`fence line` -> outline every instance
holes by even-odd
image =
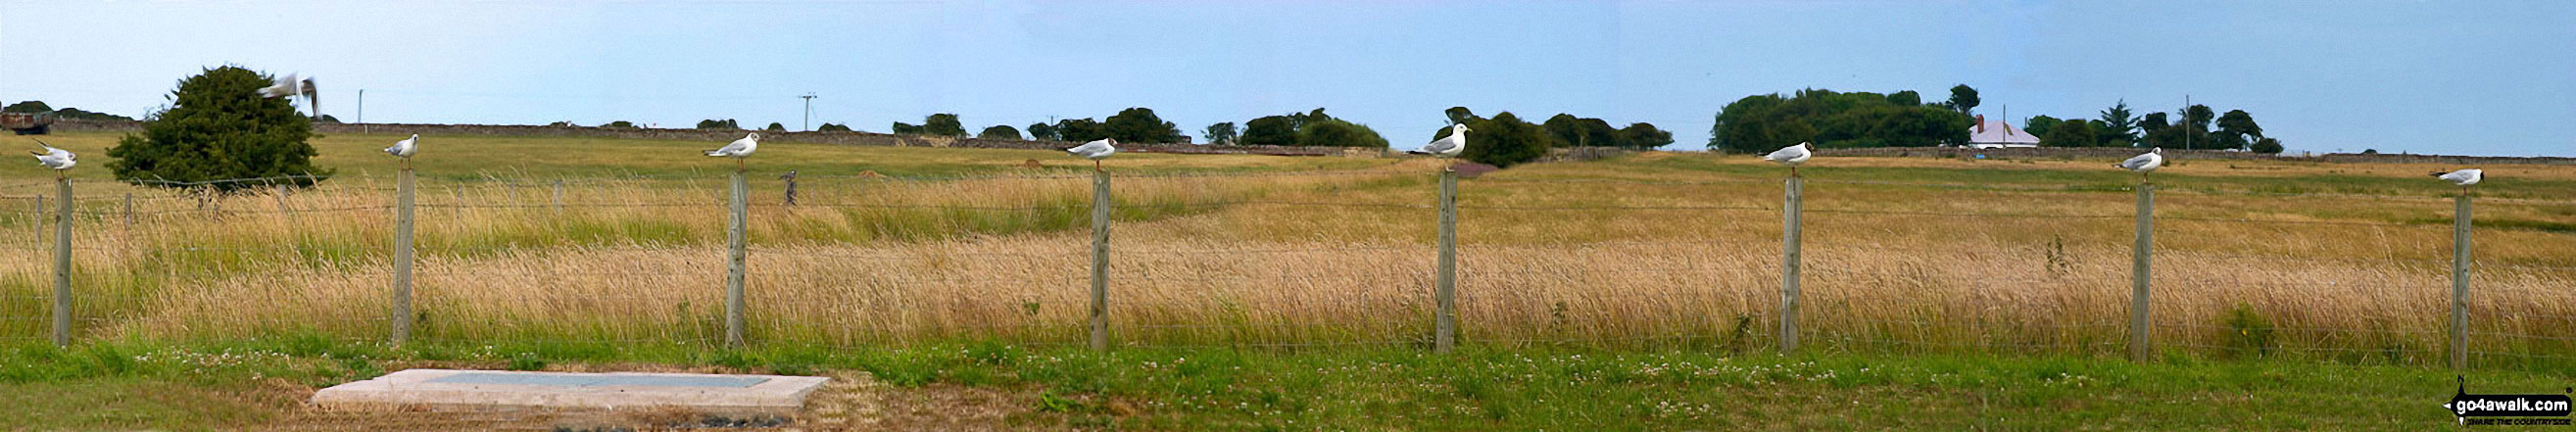
[[[1551,341],[1715,340],[1731,314],[1738,320],[1772,321],[1779,331],[1770,339],[1782,352],[1800,349],[1802,335],[1824,342],[1941,347],[2088,348],[2117,346],[2125,339],[2132,357],[2146,361],[2158,345],[2177,348],[2229,348],[2187,338],[2162,343],[2150,343],[2158,332],[2227,330],[2225,327],[2175,323],[2149,307],[2178,301],[2166,296],[2176,285],[2186,290],[2207,290],[2211,285],[2320,286],[2388,290],[2431,286],[2430,279],[2391,283],[2386,281],[2243,281],[2223,278],[2155,277],[2150,267],[2158,245],[2152,234],[2155,219],[2221,225],[2277,224],[2321,227],[2430,227],[2419,223],[2155,215],[2152,185],[2133,188],[2139,196],[2135,214],[1921,211],[1869,207],[1803,208],[1803,178],[1790,177],[1781,206],[1728,204],[1726,206],[1639,201],[1624,196],[1606,196],[1610,204],[1478,204],[1483,196],[1460,197],[1455,173],[1441,172],[1438,195],[1430,202],[1391,202],[1412,194],[1356,200],[1336,195],[1349,185],[1287,186],[1268,193],[1231,192],[1207,182],[1234,178],[1280,179],[1306,177],[1332,180],[1420,175],[1393,171],[1116,176],[1136,179],[1135,187],[1164,190],[1176,196],[1119,201],[1112,193],[1110,173],[1094,172],[1091,202],[1091,275],[1020,273],[997,276],[911,277],[902,272],[853,276],[794,275],[752,270],[753,251],[760,263],[866,260],[884,266],[910,266],[921,260],[964,260],[967,267],[989,264],[993,258],[1042,268],[1045,262],[1072,262],[1082,255],[1068,248],[1063,251],[884,250],[861,253],[829,248],[848,244],[842,241],[762,239],[752,231],[753,209],[767,215],[799,208],[988,212],[929,215],[922,223],[984,223],[971,220],[991,213],[1060,213],[1067,219],[1059,228],[1079,228],[1079,201],[1060,200],[1057,205],[1008,205],[961,199],[947,202],[905,202],[905,198],[937,198],[937,191],[888,199],[862,187],[949,187],[984,180],[1042,180],[1027,186],[1007,186],[1035,191],[1076,189],[1043,180],[1076,180],[1079,176],[901,178],[809,175],[797,179],[820,187],[805,190],[803,202],[758,201],[741,171],[731,173],[725,194],[731,212],[722,227],[727,231],[725,311],[721,320],[726,347],[761,339],[763,330],[801,325],[765,317],[762,305],[750,300],[775,297],[751,282],[794,277],[826,288],[817,299],[848,301],[886,284],[946,283],[1090,282],[1088,326],[1063,321],[1075,333],[1017,333],[1041,338],[1030,343],[1078,343],[1049,335],[1087,334],[1091,346],[1100,349],[1164,339],[1165,330],[1300,329],[1337,327],[1299,322],[1294,316],[1199,323],[1135,315],[1175,314],[1171,309],[1112,307],[1111,296],[1161,302],[1228,302],[1249,294],[1230,292],[1174,296],[1168,292],[1115,296],[1127,284],[1166,286],[1237,284],[1246,287],[1348,287],[1351,280],[1430,279],[1433,286],[1427,297],[1421,291],[1348,290],[1360,297],[1288,300],[1307,305],[1341,304],[1337,310],[1363,309],[1385,298],[1429,299],[1429,329],[1395,321],[1349,326],[1353,332],[1341,336],[1394,339],[1266,343],[1259,337],[1224,336],[1238,342],[1227,346],[1340,346],[1345,344],[1428,344],[1429,349],[1447,353],[1457,342],[1514,344]],[[604,199],[583,188],[636,179],[523,181],[487,176],[481,182],[433,181],[451,190],[433,196],[454,194],[455,202],[413,203],[414,180],[408,168],[397,175],[396,200],[346,190],[296,192],[292,203],[283,189],[266,198],[277,201],[276,209],[224,204],[226,197],[177,195],[139,197],[149,207],[134,209],[135,197],[92,198],[73,195],[68,182],[58,192],[24,197],[45,206],[23,213],[55,226],[50,235],[36,229],[36,241],[21,246],[28,249],[51,243],[55,248],[53,304],[56,344],[69,344],[82,326],[131,326],[120,322],[149,318],[102,312],[149,302],[144,286],[79,278],[80,289],[94,284],[113,293],[85,294],[90,300],[75,306],[75,275],[70,270],[75,251],[83,259],[155,265],[138,272],[161,280],[221,281],[225,286],[256,284],[274,277],[238,271],[273,257],[296,256],[286,263],[320,273],[361,279],[358,269],[384,264],[393,292],[383,297],[385,320],[347,318],[367,314],[341,312],[324,323],[346,329],[371,328],[381,321],[392,342],[411,340],[416,318],[428,317],[428,328],[461,329],[455,323],[468,321],[440,321],[440,311],[459,307],[431,300],[425,315],[413,309],[414,296],[461,290],[453,282],[468,277],[533,278],[575,285],[607,282],[592,278],[712,278],[715,272],[641,266],[644,263],[564,263],[553,267],[541,265],[459,268],[473,256],[601,253],[635,254],[632,260],[688,264],[716,246],[690,237],[705,226],[672,228],[670,236],[614,234],[589,239],[540,235],[520,240],[477,240],[432,237],[427,258],[415,256],[413,209],[491,210],[558,210],[566,208],[660,213],[666,209],[705,208],[713,195],[698,186],[705,177],[638,178],[683,181],[692,186],[661,196],[613,195]],[[1838,234],[1821,230],[1825,244],[1801,245],[1801,213],[1863,217],[1939,217],[1960,219],[2107,220],[2134,216],[2135,238],[2128,322],[2018,323],[2005,321],[1931,319],[1933,311],[1913,314],[1857,309],[1841,290],[1850,284],[1954,286],[1978,296],[2032,296],[1999,285],[2078,287],[2098,294],[2121,279],[2106,268],[2053,270],[2043,278],[2003,274],[1960,279],[1896,267],[1833,268],[1848,258],[1829,253],[1848,248],[1856,253],[1907,251],[1932,256],[1934,254],[2018,256],[2045,248],[1982,251],[1850,243],[1831,237]],[[1462,213],[1783,212],[1781,265],[1730,266],[1723,263],[1555,268],[1538,264],[1546,260],[1460,266],[1457,226]],[[1109,225],[1133,217],[1129,212],[1192,211],[1233,207],[1289,206],[1342,209],[1439,210],[1436,245],[1377,243],[1305,244],[1302,247],[1206,247],[1204,244],[1140,242],[1140,246],[1121,246],[1113,256]],[[371,245],[318,240],[265,246],[174,244],[163,237],[176,234],[155,229],[205,218],[296,227],[311,222],[307,216],[360,218],[372,211],[392,210],[392,251]],[[2465,368],[2470,354],[2490,355],[2471,346],[2472,338],[2511,338],[2521,344],[2576,341],[2576,336],[2509,331],[2499,323],[2549,316],[2511,312],[2493,321],[2471,315],[2495,308],[2470,297],[2469,198],[2457,197],[2447,344],[2450,365]],[[1232,267],[1213,273],[1196,256],[1384,256],[1407,260],[1396,265],[1423,270],[1245,273]],[[1620,247],[1646,250],[1739,250],[1741,242],[1599,241],[1570,243],[1468,245],[1472,262],[1479,254],[1511,254],[1523,248],[1566,253],[1621,254]],[[1584,314],[1623,313],[1571,309],[1565,302],[1617,300],[1625,308],[1640,310],[1659,298],[1673,303],[1670,307],[1699,308],[1696,316],[1675,316],[1663,323],[1592,323]],[[1588,333],[1557,333],[1561,339],[1532,338],[1529,329],[1483,329],[1502,337],[1471,337],[1484,318],[1555,323],[1540,327],[1645,326],[1680,333],[1660,336],[1602,336]],[[2300,260],[2428,267],[2437,261],[2427,258],[2289,257],[2203,251],[2164,251],[2168,260]],[[1573,293],[1460,291],[1535,284],[1582,285],[1610,277],[1623,281],[1699,280],[1694,286],[1599,286],[1616,292],[1574,291]],[[1687,182],[1624,179],[1477,179],[1478,184],[1634,185],[1758,184],[1759,180]],[[663,321],[687,325],[698,313],[684,310],[636,324],[597,324],[601,341],[648,333]],[[2329,326],[2278,325],[2265,328],[2298,334],[2425,336],[2438,333]],[[1078,304],[1077,298],[1035,291],[1026,300],[1028,321],[1063,319],[1045,305]],[[1759,286],[1761,276],[1777,271],[1781,298],[1770,315],[1738,287]],[[2492,263],[2484,270],[2551,274],[2576,271],[2576,267],[2543,263]],[[586,293],[588,299],[680,301],[683,309],[709,303],[690,303],[699,294],[603,295]],[[2015,333],[1970,337],[1968,342],[1927,338],[1937,330],[2012,329]],[[159,183],[173,186],[313,180],[316,176]],[[887,338],[912,330],[837,327],[838,338],[872,334]],[[332,309],[330,294],[306,293],[296,306],[317,311]],[[194,253],[225,257],[204,261],[158,263],[156,255]],[[1806,269],[1801,247],[1828,251],[1825,268]],[[1820,282],[1834,293],[1802,300],[1801,282]],[[911,302],[1019,302],[1010,298],[941,300],[913,294]],[[1818,180],[1822,184],[1942,186],[1901,182]],[[2284,351],[2368,352],[2370,348],[2280,347]],[[481,317],[506,326],[482,333],[508,333],[525,324],[507,324],[521,318]],[[253,327],[296,325],[281,318],[258,322]],[[1136,332],[1132,337],[1111,338],[1112,325]],[[1407,190],[1405,184],[1379,183],[1373,190]],[[1383,334],[1380,330],[1428,330],[1430,334]],[[525,300],[565,298],[555,294],[526,294]],[[712,325],[690,333],[712,341]],[[330,229],[367,230],[368,221]],[[1113,270],[1111,258],[1141,271]],[[413,292],[416,276],[433,289]],[[953,324],[922,324],[930,328],[961,328]],[[469,201],[463,184],[478,186]],[[1404,257],[1436,257],[1435,264]],[[1212,315],[1173,315],[1177,320]],[[0,322],[21,321],[17,316],[0,317]],[[1800,321],[1819,318],[1820,328]],[[24,303],[36,296],[7,297]],[[2050,192],[2039,187],[2012,191]],[[2092,306],[2099,310],[2116,310],[2113,305]],[[118,218],[125,218],[125,226],[117,227]]]

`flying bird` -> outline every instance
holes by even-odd
[[[2118,163],[2115,167],[2141,173],[2143,179],[2147,173],[2157,169],[2162,165],[2164,161],[2160,154],[2161,147],[2151,148],[2150,152],[2138,155]]]
[[[1792,176],[1796,176],[1796,167],[1810,159],[1813,155],[1810,143],[1803,142],[1797,145],[1782,148],[1764,156],[1763,159],[1790,167]]]
[[[415,146],[419,136],[414,133],[410,138],[396,142],[390,147],[384,149],[384,151],[394,156],[404,158],[409,158],[417,151]]]
[[[44,151],[30,151],[41,165],[56,170],[66,170],[76,165],[76,155],[66,150],[51,147],[40,140],[38,142]]]
[[[1077,146],[1065,149],[1068,153],[1093,160],[1095,164],[1095,170],[1101,169],[1099,160],[1117,152],[1114,139],[1104,139],[1093,141]]]
[[[1407,152],[1413,154],[1426,154],[1441,157],[1454,157],[1462,153],[1467,143],[1465,134],[1471,130],[1462,123],[1452,125],[1450,135],[1425,145],[1421,149]]]
[[[2450,172],[2435,172],[2430,175],[2438,178],[2464,187],[2478,183],[2482,180],[2483,176],[2482,170],[2478,169],[2464,169]]]
[[[274,98],[301,95],[305,93],[305,86],[311,81],[301,79],[295,74],[291,73],[276,77],[272,85],[258,90],[259,95],[266,98]]]

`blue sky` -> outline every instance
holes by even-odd
[[[369,122],[541,124],[566,119],[586,126],[622,119],[682,128],[709,117],[800,127],[802,93],[815,92],[814,119],[876,131],[935,112],[958,112],[970,129],[1113,114],[1124,107],[1149,106],[1193,136],[1206,124],[1323,107],[1336,116],[1370,125],[1404,148],[1429,140],[1450,105],[1541,118],[1562,112],[1623,124],[1646,121],[1675,132],[1676,148],[1699,149],[1717,109],[1742,96],[1810,88],[1883,92],[1914,89],[1933,101],[1961,82],[1980,89],[1989,117],[2087,117],[2123,98],[2141,113],[2178,109],[2186,96],[2220,110],[2245,109],[2294,151],[2380,150],[2461,154],[2576,156],[2576,51],[2576,2],[1808,1],[1680,2],[951,2],[945,1],[539,2],[0,2],[0,101],[30,100],[132,116],[151,110],[178,79],[214,64],[317,76],[326,113],[355,121],[362,87]]]

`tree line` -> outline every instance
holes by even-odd
[[[2135,116],[2124,100],[2101,111],[2095,119],[2059,119],[2044,115],[2031,117],[2026,123],[2025,130],[2042,138],[2041,145],[2051,147],[2156,147],[2182,149],[2228,149],[2280,154],[2285,149],[2278,139],[2265,136],[2264,131],[2248,112],[2238,109],[2220,113],[2205,105],[2194,104],[2176,110],[2180,119],[2164,111]]]
[[[1917,92],[1909,90],[1886,94],[1863,92],[1842,93],[1823,89],[1804,89],[1786,97],[1778,93],[1748,96],[1726,105],[1715,117],[1708,148],[1714,152],[1761,153],[1807,141],[1821,148],[1945,146],[1967,145],[1975,121],[1974,110],[1982,101],[1976,89],[1963,84],[1953,87],[1946,101],[1924,103]],[[2159,112],[2138,115],[2122,100],[2090,119],[2061,119],[2044,115],[2031,117],[2022,129],[2039,138],[2041,147],[2160,147],[2180,149],[2232,149],[2268,153],[2284,151],[2279,140],[2266,136],[2250,114],[2240,109],[2219,113],[2204,105],[2191,105],[2175,111],[2178,115]]]

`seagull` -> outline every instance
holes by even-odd
[[[2431,175],[2440,179],[2465,187],[2479,183],[2483,178],[2483,172],[2479,169],[2463,169],[2450,172],[2434,172]]]
[[[390,147],[383,149],[386,152],[394,156],[407,159],[416,153],[416,142],[420,136],[414,134],[410,138],[396,142]]]
[[[738,166],[744,163],[743,159],[755,151],[758,144],[758,133],[748,133],[744,138],[734,141],[723,147],[705,152],[706,156],[715,157],[732,157],[737,159]]]
[[[1471,130],[1465,125],[1461,123],[1451,125],[1451,134],[1446,137],[1434,141],[1417,150],[1407,152],[1413,154],[1426,154],[1441,157],[1454,157],[1462,153],[1467,144],[1465,136]]]
[[[267,98],[273,98],[300,95],[304,93],[304,86],[310,81],[299,79],[296,74],[289,73],[275,78],[273,85],[259,89],[257,94]]]
[[[2151,148],[2150,152],[2135,156],[2115,165],[2116,167],[2141,173],[2143,180],[2147,173],[2157,169],[2163,164],[2160,147]]]
[[[1764,156],[1763,159],[1790,167],[1792,177],[1796,176],[1795,167],[1810,159],[1813,155],[1810,143],[1803,142],[1799,144],[1783,148]]]
[[[45,151],[30,151],[41,165],[45,166],[58,171],[70,169],[76,164],[76,155],[66,150],[51,147],[39,139],[38,142]]]
[[[1095,171],[1100,170],[1100,160],[1117,152],[1114,139],[1104,139],[1093,141],[1077,146],[1065,149],[1068,153],[1093,160],[1095,164]]]

